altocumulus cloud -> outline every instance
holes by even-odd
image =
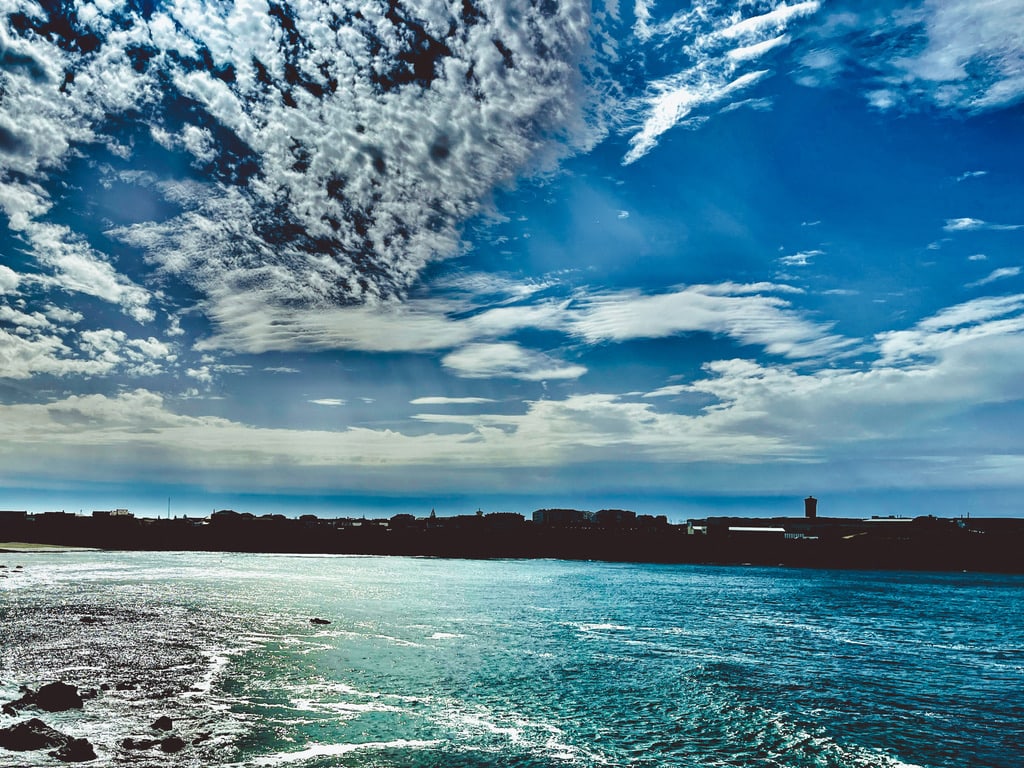
[[[117,176],[158,192],[167,215],[108,225],[106,235],[145,252],[149,267],[198,288],[212,310],[228,297],[279,306],[317,306],[379,301],[401,296],[428,262],[460,251],[460,224],[480,211],[492,189],[523,174],[551,168],[559,157],[595,142],[597,98],[588,88],[594,26],[589,3],[474,0],[461,3],[337,2],[242,0],[226,3],[180,0],[152,5],[120,2],[44,7],[28,0],[3,0],[0,70],[5,94],[0,106],[0,205],[13,231],[21,232],[38,268],[65,289],[86,292],[118,305],[139,323],[153,320],[150,292],[114,271],[111,259],[90,245],[97,232],[84,234],[47,220],[62,194],[57,180],[84,147],[140,168],[157,164],[153,175]]]

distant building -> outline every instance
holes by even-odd
[[[625,527],[630,527],[636,522],[636,515],[633,511],[617,509],[602,509],[595,513],[595,521],[599,526],[620,528]]]
[[[61,522],[73,519],[76,516],[72,513],[68,513],[65,511],[47,511],[34,516],[35,520],[42,522]]]
[[[731,537],[747,538],[784,539],[786,535],[786,530],[782,527],[777,526],[755,525],[728,526],[728,535]]]
[[[805,514],[806,519],[815,519],[817,514],[817,499],[812,496],[809,496],[804,500]]]
[[[589,513],[580,510],[568,509],[541,509],[534,512],[532,516],[533,522],[541,525],[554,526],[575,526],[582,525],[589,522]]]
[[[487,513],[484,517],[485,522],[489,529],[508,530],[515,530],[525,524],[525,517],[521,514],[510,512],[495,512],[493,513]]]
[[[93,518],[113,519],[131,519],[135,517],[128,509],[118,508],[120,509],[108,510],[95,510],[91,513]]]
[[[251,513],[241,513],[228,509],[223,509],[213,512],[210,516],[210,523],[218,525],[226,525],[237,524],[254,520],[255,516]]]

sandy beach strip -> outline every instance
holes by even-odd
[[[87,551],[95,550],[95,548],[85,547],[79,547],[67,545],[57,545],[23,542],[0,542],[0,553],[37,553]]]

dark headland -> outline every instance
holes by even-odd
[[[384,519],[293,517],[278,514],[257,516],[228,510],[215,511],[209,517],[141,518],[123,509],[95,511],[90,515],[50,512],[0,511],[0,541],[122,550],[387,555],[475,558],[552,558],[665,563],[781,565],[803,567],[1024,573],[1024,519],[1000,518],[872,517],[862,519],[817,516],[814,499],[807,499],[804,516],[763,518],[711,517],[671,525],[664,516],[638,515],[631,511],[606,509],[593,513],[569,509],[538,509],[529,519],[515,512],[419,517],[403,513]]]

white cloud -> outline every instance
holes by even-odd
[[[969,171],[964,173],[957,177],[957,183],[969,179],[982,177],[988,174],[988,171]]]
[[[482,404],[496,402],[492,399],[479,397],[457,397],[435,396],[425,396],[416,398],[409,402],[413,405],[451,405],[474,404]]]
[[[186,373],[189,377],[193,378],[202,383],[209,384],[213,382],[213,375],[209,366],[201,366],[194,368],[187,368]]]
[[[143,223],[114,230],[117,236],[148,249],[152,260],[208,291],[228,280],[236,292],[258,284],[264,299],[289,304],[364,300],[401,295],[429,261],[458,252],[460,223],[481,210],[480,204],[496,185],[546,165],[572,147],[589,146],[596,134],[584,122],[589,98],[580,75],[589,55],[590,19],[584,4],[572,2],[537,8],[528,3],[482,3],[476,22],[470,24],[444,5],[420,4],[408,21],[382,3],[353,3],[348,22],[336,32],[318,2],[289,3],[289,32],[271,16],[240,3],[224,8],[182,0],[146,24],[159,47],[194,56],[196,40],[207,46],[217,66],[233,65],[235,80],[228,84],[209,72],[180,70],[165,62],[175,87],[197,102],[256,153],[261,173],[242,188],[216,184],[192,197],[185,213],[171,221]],[[208,130],[187,124],[179,139],[198,160],[207,160],[212,150]],[[409,48],[416,48],[417,65],[410,64]],[[379,47],[371,56],[368,41]]]
[[[22,333],[27,329],[47,329],[52,328],[52,323],[46,316],[39,312],[29,313],[24,312],[6,305],[0,304],[0,322],[16,326],[16,332]]]
[[[575,379],[586,373],[586,367],[561,362],[545,354],[527,350],[512,342],[480,343],[469,344],[445,356],[442,360],[443,365],[458,376],[466,378],[511,378],[532,381],[541,381],[559,379]]]
[[[967,284],[967,287],[973,288],[983,286],[1002,279],[1019,276],[1023,270],[1020,266],[1001,268],[993,270],[990,274],[985,277]]]
[[[59,376],[76,375],[84,376],[109,374],[115,365],[107,361],[73,356],[73,350],[58,336],[34,332],[24,336],[0,328],[0,379],[25,380],[40,374]]]
[[[1019,43],[1024,35],[1024,21],[1019,4],[1014,0],[989,0],[985,2],[970,0],[928,0],[924,5],[922,19],[926,28],[927,44],[919,53],[899,58],[893,62],[898,70],[912,78],[915,86],[925,91],[937,104],[971,108],[990,108],[1010,105],[1024,97],[1024,54]]]
[[[27,379],[39,374],[57,376],[106,376],[119,373],[129,376],[155,375],[164,371],[164,365],[172,363],[178,358],[171,347],[153,337],[131,339],[125,331],[107,328],[92,328],[76,333],[71,327],[83,321],[83,314],[45,305],[42,311],[30,311],[0,304],[0,324],[8,327],[0,330],[0,378]]]
[[[616,98],[602,63],[616,57],[616,41],[602,25],[616,24],[614,8],[595,9],[581,0],[562,3],[480,0],[472,17],[457,4],[421,3],[397,10],[383,0],[342,0],[329,14],[314,0],[287,3],[280,20],[261,1],[224,3],[178,0],[155,9],[148,19],[121,4],[79,4],[70,24],[102,41],[90,54],[64,50],[48,35],[7,31],[1,45],[26,63],[5,69],[0,131],[5,147],[0,206],[42,269],[45,289],[87,294],[115,304],[141,324],[156,320],[150,281],[101,253],[95,229],[78,231],[49,217],[74,196],[55,183],[71,162],[105,148],[125,162],[125,172],[97,164],[101,178],[82,183],[138,185],[164,197],[168,206],[152,206],[153,220],[111,226],[106,234],[144,251],[146,259],[135,266],[157,271],[156,279],[186,281],[216,311],[229,293],[284,313],[401,299],[429,262],[462,252],[461,226],[488,206],[492,190],[525,174],[549,172],[566,155],[592,146],[604,134],[605,115]],[[202,183],[178,179],[183,160],[201,171]],[[185,98],[196,105],[186,112],[164,109]],[[4,272],[0,289],[6,292],[13,278]],[[145,145],[152,140],[164,150],[154,155]],[[172,316],[168,336],[181,330]],[[158,211],[178,210],[169,220]]]
[[[84,331],[81,335],[83,348],[95,359],[101,360],[114,366],[122,362],[121,350],[127,340],[127,335],[122,331],[110,329],[100,329],[98,330]]]
[[[905,330],[880,334],[874,341],[877,358],[864,368],[821,368],[730,359],[708,362],[702,375],[654,390],[648,397],[595,392],[523,403],[518,412],[418,414],[420,425],[438,424],[440,431],[405,434],[395,429],[294,430],[261,428],[217,417],[177,415],[159,395],[142,389],[112,397],[97,395],[68,397],[46,404],[0,405],[5,440],[0,445],[0,460],[10,472],[26,467],[60,467],[60,472],[97,477],[173,476],[194,478],[202,472],[233,472],[258,484],[287,470],[304,483],[334,488],[339,466],[372,468],[419,467],[501,468],[564,467],[598,461],[622,463],[623,457],[660,463],[687,477],[686,464],[706,468],[715,462],[765,466],[775,475],[779,461],[791,467],[814,463],[816,477],[838,456],[865,462],[855,478],[834,462],[828,478],[839,485],[891,477],[897,486],[921,487],[944,481],[978,485],[1011,482],[1006,468],[1019,463],[1005,446],[990,446],[992,428],[973,420],[975,410],[1022,402],[1019,383],[1024,373],[1024,295],[978,299],[948,308]],[[418,405],[478,404],[482,398],[418,398]],[[517,358],[516,350],[491,350],[492,370]],[[730,477],[747,489],[762,481],[731,471]],[[946,430],[973,423],[972,429],[957,430],[960,440],[943,439]],[[482,351],[477,361],[486,366],[488,355]]]
[[[84,319],[84,315],[80,312],[66,309],[65,308],[52,305],[45,306],[45,313],[52,321],[65,325],[74,325],[79,323]]]
[[[1012,231],[1024,228],[1024,225],[1018,224],[1002,224],[990,223],[979,219],[967,217],[947,219],[943,229],[948,232],[956,232],[982,230],[1005,231]]]
[[[929,105],[945,109],[976,111],[1009,107],[1024,99],[1024,53],[1019,42],[1024,36],[1024,20],[1018,0],[926,0],[912,6],[902,6],[891,12],[869,6],[859,7],[856,13],[838,11],[825,15],[815,33],[817,45],[805,55],[797,81],[810,86],[830,84],[841,70],[872,70],[875,84],[865,93],[870,104],[881,110]],[[984,173],[972,172],[960,176],[958,181]]]
[[[832,354],[852,345],[855,341],[830,334],[829,326],[812,323],[802,317],[783,298],[764,294],[794,291],[789,287],[770,284],[724,284],[690,286],[659,294],[644,294],[637,292],[622,292],[590,297],[580,302],[571,327],[573,332],[592,343],[644,338],[660,338],[687,333],[702,332],[727,336],[743,344],[761,344],[769,353],[794,358],[805,358]]]
[[[61,225],[33,223],[27,224],[26,229],[35,257],[40,264],[52,270],[53,275],[35,280],[65,291],[90,295],[121,306],[125,313],[140,323],[152,322],[156,314],[149,306],[151,296],[149,292],[119,273],[80,237],[75,235],[69,228]]]
[[[717,103],[753,85],[768,74],[767,69],[741,75],[731,80],[722,80],[690,82],[686,77],[680,77],[664,80],[651,85],[651,95],[646,99],[645,110],[646,114],[641,129],[630,138],[631,147],[623,160],[623,164],[630,164],[640,159],[656,146],[661,135],[684,121],[696,109],[704,105]]]
[[[317,405],[328,406],[343,406],[348,402],[344,399],[332,398],[321,398],[319,399],[311,399],[307,401]]]
[[[825,254],[820,250],[809,250],[781,257],[779,260],[784,266],[808,266],[813,258]]]
[[[236,294],[227,289],[218,291],[204,310],[216,323],[216,334],[198,342],[196,348],[201,351],[225,349],[255,353],[304,349],[348,349],[382,352],[445,350],[481,339],[493,339],[524,329],[556,330],[565,324],[566,300],[540,299],[532,304],[511,304],[509,299],[499,298],[498,305],[479,309],[479,304],[465,297],[441,299],[419,298],[398,302],[391,301],[341,307],[328,306],[288,308],[275,307],[272,300],[262,301],[260,292]],[[515,299],[528,297],[537,290],[527,286]],[[477,288],[496,287],[484,281]]]
[[[622,161],[627,164],[637,161],[657,145],[660,136],[675,127],[688,124],[701,125],[708,116],[695,113],[703,107],[729,100],[757,84],[770,73],[767,69],[743,71],[748,64],[761,60],[773,51],[788,46],[793,38],[784,31],[799,19],[813,15],[821,8],[816,0],[791,4],[776,1],[768,4],[734,6],[711,0],[703,0],[663,21],[654,21],[652,3],[640,0],[636,4],[635,36],[643,42],[652,41],[662,44],[682,38],[687,41],[680,47],[682,70],[647,85],[647,93],[629,110],[640,126],[629,139],[630,149]],[[762,108],[766,106],[763,100],[749,100],[748,104]],[[722,111],[728,111],[734,104],[727,104]]]
[[[919,322],[915,328],[909,330],[885,332],[877,335],[882,363],[906,362],[938,357],[944,350],[963,347],[969,342],[989,337],[1016,337],[1024,328],[1024,293],[1002,297],[984,297],[953,306]]]
[[[980,253],[975,253],[977,254],[972,254],[967,257],[969,261],[983,261],[987,260],[987,255]]]
[[[0,264],[0,294],[10,294],[16,292],[20,282],[20,276],[10,268]]]
[[[373,352],[419,352],[448,351],[444,364],[460,376],[479,378],[491,375],[532,379],[577,378],[586,368],[553,361],[548,353],[531,352],[505,340],[523,330],[553,331],[594,344],[700,333],[730,337],[742,344],[762,345],[768,353],[796,359],[836,355],[857,342],[831,333],[829,325],[810,321],[784,297],[801,294],[799,289],[776,283],[697,285],[648,294],[630,290],[592,294],[580,289],[571,299],[535,298],[532,304],[511,304],[486,281],[478,284],[471,280],[459,286],[475,285],[499,301],[497,306],[479,307],[470,294],[447,299],[416,298],[403,303],[286,311],[267,308],[250,295],[217,297],[217,303],[206,311],[218,323],[218,333],[196,344],[197,351],[228,349],[258,354],[269,351],[345,349]]]
[[[775,48],[787,45],[791,42],[791,38],[787,35],[782,35],[755,43],[750,45],[730,50],[725,55],[731,59],[738,62],[758,59],[765,54]]]

